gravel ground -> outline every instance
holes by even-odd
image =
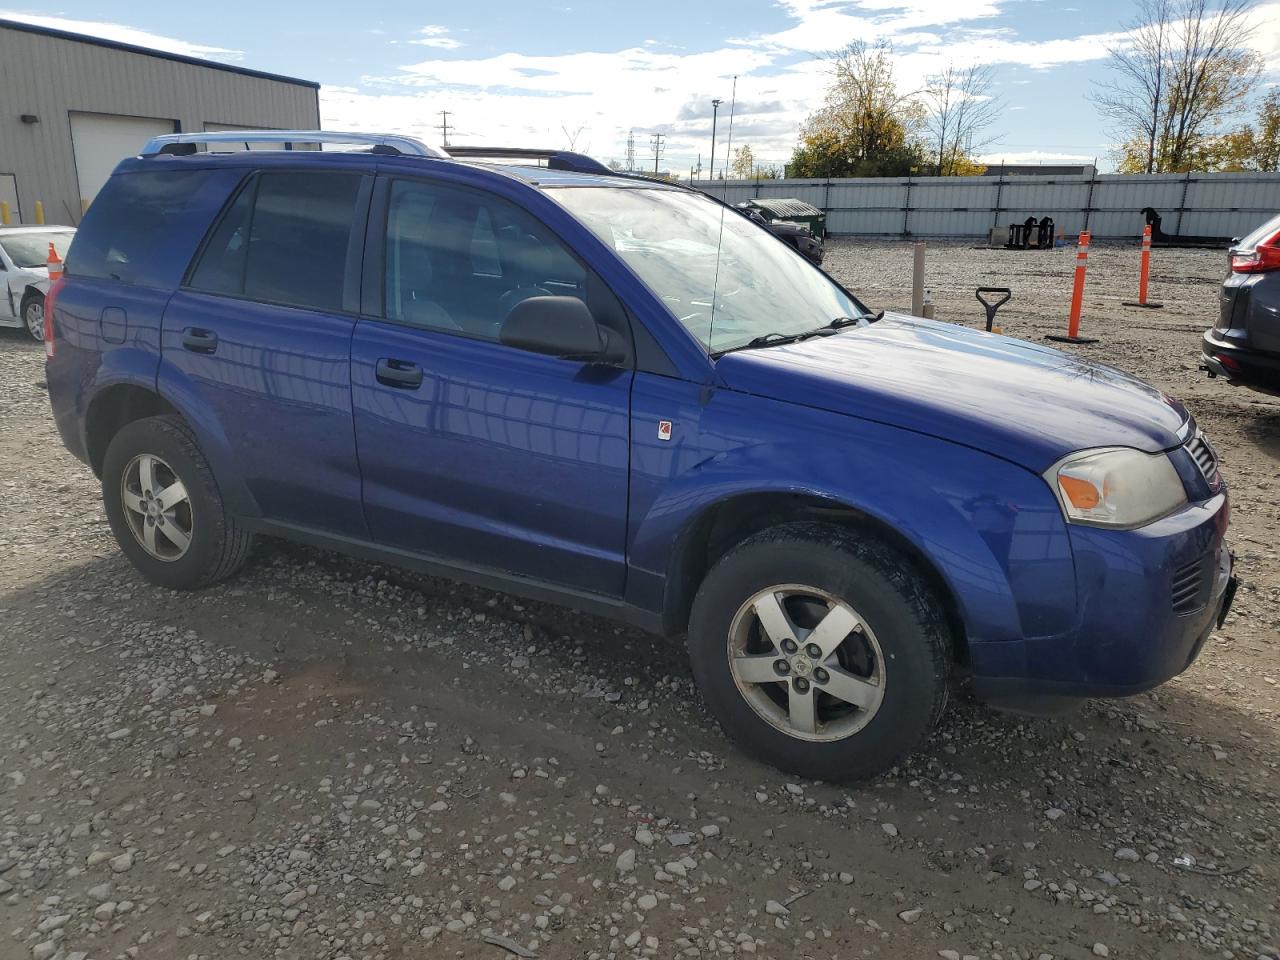
[[[240,578],[201,594],[176,595],[144,584],[114,549],[91,474],[60,447],[48,411],[39,345],[0,335],[0,732],[0,958],[492,958],[714,957],[1051,958],[1275,957],[1280,939],[1277,689],[1280,570],[1276,553],[1280,402],[1210,382],[1197,372],[1197,336],[1215,310],[1221,253],[1157,251],[1151,294],[1167,308],[1149,312],[1120,307],[1135,287],[1136,252],[1103,246],[1093,252],[1084,327],[1102,342],[1077,349],[1133,370],[1187,401],[1217,444],[1235,497],[1232,535],[1243,583],[1235,611],[1192,670],[1160,690],[1128,701],[1093,702],[1066,720],[1029,720],[958,703],[921,755],[858,790],[790,780],[733,752],[700,709],[681,648],[599,620],[280,543],[264,543]],[[941,318],[977,325],[976,285],[1009,284],[1017,297],[1002,313],[1007,333],[1035,339],[1064,327],[1073,252],[979,252],[967,244],[930,244],[931,285]],[[832,243],[827,266],[876,307],[904,307],[909,296],[910,247],[902,243]]]

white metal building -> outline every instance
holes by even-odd
[[[0,63],[4,80],[0,87],[0,199],[10,204],[14,222],[34,223],[36,201],[42,201],[46,222],[75,224],[121,158],[137,152],[147,139],[157,134],[245,128],[312,129],[319,128],[318,83],[311,82],[7,20],[0,20]]]

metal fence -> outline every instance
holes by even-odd
[[[1162,230],[1169,235],[1227,237],[1243,236],[1280,210],[1280,173],[1032,176],[925,178],[808,179],[695,182],[704,191],[734,203],[755,197],[795,197],[827,211],[827,230],[841,236],[986,236],[990,230],[1033,217],[1052,216],[1056,231],[1072,235],[1087,228],[1098,238],[1139,236],[1144,225],[1143,208],[1152,206],[1162,217]]]

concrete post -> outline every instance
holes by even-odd
[[[924,297],[925,257],[926,244],[917,242],[914,246],[914,254],[912,284],[912,291],[911,314],[917,317],[923,317]]]

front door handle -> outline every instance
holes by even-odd
[[[213,354],[216,350],[218,342],[217,334],[211,331],[189,327],[183,330],[182,343],[185,349],[199,353]]]
[[[376,366],[376,377],[379,382],[389,386],[405,389],[415,389],[421,386],[423,379],[422,369],[412,362],[395,359],[384,358],[378,360]]]

